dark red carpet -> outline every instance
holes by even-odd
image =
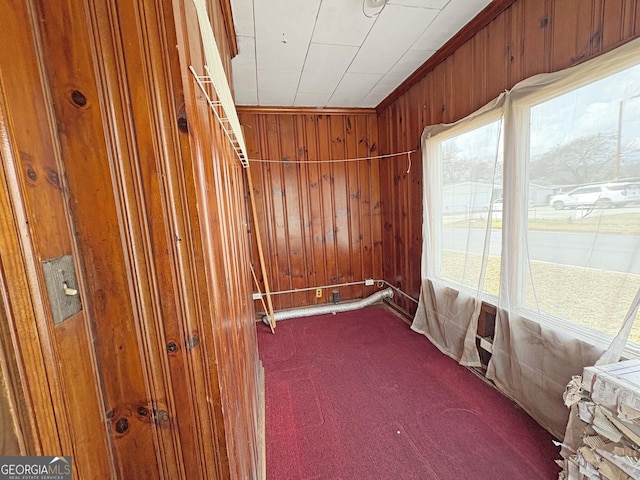
[[[413,332],[396,316],[381,306],[359,311],[278,322],[275,336],[264,323],[258,325],[259,346],[266,377],[266,429],[267,475],[269,480],[337,479],[452,480],[556,480],[559,470],[553,462],[559,455],[551,436],[514,404],[469,371],[441,353],[424,337]]]

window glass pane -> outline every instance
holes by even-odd
[[[501,119],[447,139],[440,144],[440,159],[442,182],[441,204],[442,208],[441,223],[441,269],[440,276],[453,282],[477,289],[479,282],[486,227],[490,217],[489,210],[493,212],[493,221],[487,271],[483,290],[497,296],[499,292],[500,260],[500,243],[502,216],[502,160]]]
[[[615,336],[640,283],[640,65],[531,107],[530,114],[529,182],[529,208],[527,233],[530,267],[524,278],[526,306]],[[640,320],[636,322],[631,340],[640,344]]]

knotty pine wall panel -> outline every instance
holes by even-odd
[[[603,22],[602,41],[602,48],[607,49],[614,45],[618,44],[622,39],[632,37],[637,17],[634,14],[634,2],[627,0],[611,0],[609,1],[604,1],[602,7]]]
[[[7,310],[7,330],[14,333],[4,340],[12,342],[6,353],[16,355],[17,372],[24,375],[20,380],[25,389],[23,396],[27,402],[22,420],[32,425],[34,438],[23,438],[27,454],[73,455],[75,473],[89,478],[111,474],[103,409],[97,395],[97,379],[89,349],[91,338],[88,331],[86,309],[69,318],[66,324],[53,325],[45,287],[37,280],[42,279],[41,261],[72,253],[73,249],[65,179],[59,156],[56,125],[42,72],[40,34],[34,35],[34,29],[41,21],[29,2],[2,1],[0,7],[5,24],[1,32],[0,49],[0,84],[2,88],[0,102],[0,126],[2,142],[3,187],[8,189],[8,208],[2,211],[3,223],[14,219],[14,225],[3,224],[1,273],[3,277],[1,284]],[[59,342],[63,329],[68,342]],[[37,412],[37,419],[27,417],[32,412]],[[68,99],[73,89],[68,88],[65,93]],[[79,73],[78,82],[85,78]]]
[[[545,1],[517,3],[513,6],[519,8],[518,15],[512,22],[512,33],[517,40],[515,54],[520,69],[519,73],[521,78],[526,78],[539,73],[548,72],[551,67],[548,53],[550,50],[552,30],[546,26],[548,22],[549,2]]]
[[[385,100],[378,106],[379,149],[381,154],[413,149],[419,145],[421,133],[425,126],[453,122],[471,113],[523,79],[536,74],[558,70],[577,64],[640,36],[640,0],[501,0],[493,3],[468,27],[462,30],[456,37]],[[383,264],[384,278],[418,299],[420,284],[422,201],[420,158],[421,152],[414,154],[414,166],[409,174],[402,170],[399,163],[380,163],[383,212]],[[403,308],[411,312],[415,311],[415,303],[398,297],[394,300]],[[420,125],[413,126],[417,118]]]
[[[16,408],[15,393],[18,386],[13,384],[9,368],[14,368],[12,358],[7,355],[7,350],[3,344],[7,341],[0,338],[0,456],[17,456],[21,455],[21,442],[16,430]],[[0,322],[5,326],[7,322],[6,313],[6,306],[0,296]],[[6,329],[0,330],[3,335],[7,334]]]
[[[11,338],[3,337],[16,357],[23,397],[28,404],[19,414],[27,427],[22,439],[26,454],[73,455],[74,478],[146,478],[197,479],[260,478],[259,403],[262,375],[257,350],[251,286],[243,168],[188,71],[189,64],[203,72],[200,34],[192,1],[100,0],[58,3],[0,0],[0,12],[12,21],[0,33],[0,65],[12,67],[0,69],[0,227],[0,307],[0,332],[12,331]],[[82,311],[54,326],[43,283],[40,261],[68,253],[76,259]],[[230,77],[230,49],[223,14],[229,0],[209,1],[215,33]]]
[[[502,14],[486,27],[484,32],[478,33],[481,37],[480,48],[484,49],[485,55],[483,63],[479,72],[472,72],[468,68],[456,72],[457,75],[478,75],[481,71],[487,75],[486,89],[482,94],[482,98],[495,98],[509,86],[509,64],[511,60],[511,45],[509,41],[504,42],[508,37],[508,17]],[[451,121],[453,121],[465,115],[463,112],[471,110],[457,110]],[[454,56],[458,56],[458,50]]]
[[[202,443],[199,452],[204,461],[202,466],[207,469],[203,478],[262,478],[259,424],[260,392],[264,387],[262,369],[258,357],[250,266],[250,253],[247,208],[244,183],[245,171],[188,70],[191,65],[199,72],[204,72],[204,57],[192,3],[177,0],[173,3],[179,49],[180,69],[184,91],[190,160],[187,177],[191,186],[199,233],[193,242],[199,261],[195,266],[204,276],[205,283],[199,285],[199,301],[208,306],[208,311],[202,311],[198,320],[203,333],[198,343],[203,347],[200,367],[207,375],[205,381],[197,384],[206,397],[201,401],[199,414],[208,423],[214,446]],[[230,62],[231,46],[222,44],[222,53],[224,61]],[[224,39],[221,22],[214,23],[217,40]],[[197,434],[207,434],[204,424]]]
[[[240,119],[243,126],[250,158],[274,160],[278,163],[252,163],[255,193],[271,290],[281,291],[359,281],[369,278],[381,278],[381,217],[379,165],[386,160],[367,160],[356,162],[330,162],[336,160],[377,155],[377,130],[375,112],[365,110],[349,110],[331,113],[301,109],[278,110],[240,107]],[[275,310],[326,303],[332,300],[332,289],[324,289],[322,298],[317,299],[313,291],[273,295]],[[375,287],[349,286],[337,288],[341,300],[360,298],[375,291]],[[254,243],[252,260],[262,289],[263,280]],[[256,303],[256,308],[263,310],[260,303]]]

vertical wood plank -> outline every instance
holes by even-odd
[[[379,176],[381,196],[381,210],[383,213],[383,227],[380,232],[382,260],[382,268],[386,278],[391,284],[395,284],[395,255],[398,247],[395,243],[393,231],[395,227],[395,210],[394,206],[395,200],[393,163],[385,161],[387,159],[380,159],[380,176]],[[393,145],[389,143],[396,133],[395,128],[395,113],[397,108],[396,101],[385,111],[384,120],[384,126],[379,138],[380,151],[389,152],[393,151]]]
[[[269,163],[268,168],[268,174],[266,178],[265,191],[268,206],[269,217],[271,225],[268,231],[273,231],[271,260],[276,268],[273,291],[282,291],[290,289],[290,283],[286,275],[288,263],[286,252],[281,242],[286,240],[286,215],[284,209],[284,192],[282,184],[282,171],[284,167],[282,163]],[[280,148],[280,118],[270,117],[265,119],[267,148],[266,153],[267,159],[278,161],[282,160]],[[278,295],[273,308],[280,309],[287,308],[290,304],[289,295]]]
[[[382,245],[382,208],[380,176],[380,168],[381,160],[377,159],[371,159],[369,186],[370,184],[370,198],[369,202],[371,207],[372,251],[373,274],[371,276],[375,279],[383,279],[382,259],[383,254]],[[379,143],[380,139],[377,127],[377,120],[375,116],[367,116],[368,130],[368,141],[367,145],[369,154],[373,156],[380,155],[380,151]]]
[[[508,79],[510,52],[510,47],[508,42],[507,17],[505,12],[486,27],[487,43],[487,62],[486,66],[488,74],[487,77],[487,94],[490,98],[494,98],[506,89],[509,84]]]
[[[4,302],[17,317],[11,319],[15,351],[27,356],[19,359],[25,380],[25,398],[37,402],[29,405],[36,445],[30,453],[73,455],[76,474],[89,476],[108,474],[111,470],[103,417],[104,411],[98,397],[98,388],[85,312],[81,311],[62,328],[69,328],[64,339],[60,337],[61,325],[54,327],[42,279],[41,260],[72,253],[78,258],[71,237],[72,226],[69,218],[68,197],[58,142],[55,120],[50,101],[45,67],[42,63],[42,40],[39,29],[40,20],[27,2],[6,2],[0,6],[8,23],[2,34],[0,63],[13,66],[1,72],[0,120],[4,153],[2,157],[3,170],[8,173],[14,197],[11,202],[17,209],[9,218],[19,218],[28,231],[20,232],[21,252],[15,255],[15,261],[28,265],[29,286],[21,285],[18,265],[4,259],[3,269],[11,269],[10,286],[5,286],[2,291],[12,292],[10,301]],[[37,388],[30,378],[32,370],[41,372]],[[38,402],[43,388],[49,388],[47,403]],[[27,332],[37,326],[39,339],[29,338]],[[24,230],[21,225],[4,226],[7,232]],[[20,313],[20,302],[26,300],[32,305]],[[39,355],[44,356],[46,372],[38,371],[42,366]],[[29,92],[30,102],[24,102],[25,92]],[[34,322],[25,331],[25,321]],[[16,54],[22,60],[15,64]],[[56,437],[55,443],[51,443],[51,437]]]
[[[359,174],[359,162],[350,162],[345,165],[347,183],[346,187],[349,233],[349,249],[350,269],[348,281],[351,282],[363,279],[365,274],[362,268],[363,257],[362,242],[364,238],[362,233],[361,190]],[[345,130],[346,158],[358,158],[358,144],[359,136],[357,116],[347,115],[345,119]],[[363,287],[350,287],[342,290],[342,296],[346,294],[346,298],[356,298],[363,295]]]
[[[282,274],[289,279],[289,289],[305,288],[306,284],[306,270],[303,237],[304,220],[300,202],[300,194],[299,183],[301,168],[298,162],[300,157],[298,143],[298,133],[296,129],[295,117],[291,115],[281,116],[281,126],[279,134],[281,149],[281,157],[284,162],[282,167],[283,177],[283,195],[282,200],[285,206],[286,232],[286,238],[279,239],[283,248],[278,250],[286,253],[287,269]],[[304,302],[308,295],[296,293],[290,296],[288,307]],[[290,139],[290,141],[282,141],[282,139]]]
[[[474,66],[473,59],[473,42],[466,42],[458,51],[456,55],[452,58],[451,67],[456,73],[452,78],[452,92],[454,92],[453,103],[452,107],[453,111],[452,114],[456,115],[460,112],[465,112],[471,109],[473,90],[473,84],[475,80],[472,68]],[[412,89],[407,96],[411,96]]]
[[[373,278],[374,273],[373,268],[374,259],[372,257],[373,244],[372,229],[372,211],[370,178],[371,160],[354,163],[354,175],[357,180],[357,185],[358,199],[357,197],[359,227],[358,244],[359,248],[355,252],[359,255],[360,269],[358,273],[360,279],[365,278]],[[360,158],[364,158],[368,156],[369,132],[368,124],[366,116],[354,116],[355,124],[355,157]],[[369,296],[374,290],[370,287],[363,287],[360,290],[362,296]]]
[[[618,44],[624,33],[628,28],[628,23],[625,25],[625,7],[627,3],[625,0],[615,0],[603,2],[603,17],[602,21],[603,25],[602,34],[602,44],[603,48],[610,48]]]
[[[307,181],[303,184],[308,192],[310,219],[310,235],[312,239],[309,252],[311,260],[310,266],[312,274],[309,278],[315,281],[308,286],[318,286],[330,283],[327,277],[325,254],[325,222],[322,205],[322,187],[321,166],[317,163],[310,163],[307,170],[309,175]],[[312,162],[316,162],[322,158],[320,151],[318,126],[319,116],[311,114],[303,116],[307,145],[308,159]],[[307,298],[308,304],[324,303],[322,299],[317,299],[314,292],[310,292],[311,298]]]
[[[419,107],[423,102],[421,85],[417,85],[412,90],[412,95],[408,106],[409,110],[407,116],[409,120],[409,125],[407,131],[407,136],[403,150],[409,151],[417,150],[409,155],[411,162],[407,165],[408,171],[406,175],[407,183],[405,196],[406,208],[406,217],[404,221],[407,225],[407,235],[408,253],[406,263],[408,272],[405,276],[405,291],[410,294],[414,294],[419,291],[422,249],[422,225],[408,220],[417,216],[422,217],[421,202],[414,202],[415,197],[421,198],[422,192],[422,160],[420,140],[423,128],[421,120],[423,110]],[[410,311],[412,305],[407,305],[407,301],[404,297],[405,310]],[[413,106],[418,104],[418,109]]]
[[[575,64],[584,59],[588,53],[581,49],[580,38],[585,34],[579,31],[579,26],[585,22],[585,4],[591,4],[592,0],[586,2],[577,0],[561,0],[554,3],[553,34],[552,68],[555,70],[562,68],[566,63],[566,58],[570,59],[571,64]]]
[[[346,166],[344,162],[331,163],[329,170],[330,174],[331,197],[333,205],[332,214],[334,218],[333,240],[335,255],[335,271],[333,283],[344,283],[349,281],[351,266],[351,261],[349,248],[350,244],[349,239],[350,235],[348,195],[348,179],[346,175]],[[346,139],[345,116],[330,116],[328,119],[331,145],[329,159],[338,160],[346,158]],[[326,291],[327,302],[331,300],[331,289]]]
[[[14,417],[13,403],[9,400],[12,395],[4,368],[0,368],[0,456],[19,456],[25,450],[20,447],[21,440],[16,430],[16,420]],[[3,367],[6,363],[6,355],[0,345],[0,367]],[[2,311],[4,307],[0,303],[0,321],[5,322],[7,321]]]
[[[509,68],[508,79],[509,77],[509,84],[515,84],[523,78],[523,71],[525,60],[523,56],[524,46],[524,26],[522,10],[524,9],[524,3],[515,3],[509,10],[507,14],[509,44],[509,56],[508,60]]]
[[[522,77],[518,81],[538,73],[546,71],[548,61],[547,61],[552,30],[550,12],[546,2],[541,2],[533,0],[526,0],[523,4],[524,8],[518,22],[514,16],[514,26],[517,22],[523,27],[522,34],[523,49],[521,54],[522,58]]]
[[[316,272],[313,263],[314,254],[313,223],[313,217],[310,204],[311,186],[309,182],[312,164],[309,163],[309,135],[306,129],[306,115],[295,115],[294,119],[297,135],[296,135],[299,164],[296,181],[297,192],[299,200],[300,222],[300,230],[302,247],[299,253],[301,257],[301,263],[299,271],[298,288],[304,288],[310,285],[315,285]],[[315,292],[306,291],[299,294],[294,304],[311,305],[315,303]]]
[[[324,252],[323,256],[325,259],[325,278],[326,284],[335,284],[338,280],[336,243],[335,238],[336,234],[335,217],[335,211],[333,189],[332,164],[325,160],[332,160],[332,151],[330,121],[330,117],[326,115],[318,115],[319,156],[320,162],[321,207],[323,222],[323,230],[322,241]],[[322,291],[323,304],[326,302],[326,291]]]

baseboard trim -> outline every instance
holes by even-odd
[[[409,312],[400,307],[392,301],[384,300],[384,305],[389,311],[393,313],[409,325],[411,325],[413,320],[413,315]]]

